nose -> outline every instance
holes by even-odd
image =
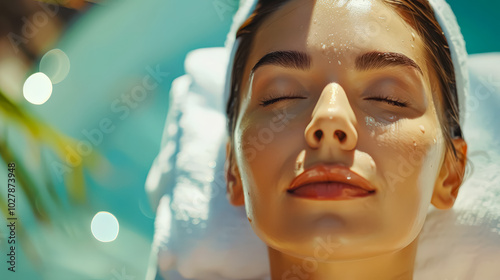
[[[329,83],[324,89],[313,111],[312,118],[305,131],[305,135],[306,141],[311,148],[317,149],[324,145],[337,145],[344,150],[352,150],[356,147],[358,135],[353,123],[355,122],[356,118],[345,93],[342,87],[338,84],[334,83]]]

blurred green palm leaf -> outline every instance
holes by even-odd
[[[6,169],[8,163],[15,162],[16,193],[21,191],[28,200],[28,207],[33,215],[39,222],[51,224],[54,220],[51,216],[49,207],[62,208],[62,197],[56,193],[56,185],[47,167],[47,162],[43,162],[40,149],[47,148],[63,161],[65,153],[63,148],[69,145],[73,145],[76,141],[62,134],[43,122],[36,119],[24,109],[10,100],[4,92],[0,89],[0,113],[4,120],[4,130],[0,138],[0,156],[4,162]],[[71,169],[73,170],[65,177],[65,186],[70,204],[83,204],[86,200],[86,194],[83,173],[85,162]],[[20,131],[27,142],[31,144],[29,148],[35,152],[27,159],[14,151],[8,141],[8,132],[10,127],[14,127]],[[38,257],[30,241],[20,220],[18,220],[17,225],[18,234],[24,249],[28,256],[35,261]],[[27,160],[35,160],[43,171],[42,179],[28,168]],[[0,206],[1,212],[6,218],[8,215],[7,198],[1,192],[0,197]],[[49,199],[42,199],[48,195]]]

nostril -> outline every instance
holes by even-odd
[[[343,131],[337,130],[336,130],[334,134],[336,138],[338,138],[340,142],[343,142],[346,137],[346,135]]]
[[[320,141],[323,135],[323,132],[321,130],[317,130],[314,134],[315,137],[318,142]]]

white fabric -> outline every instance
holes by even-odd
[[[465,46],[465,42],[454,14],[450,7],[445,0],[428,0],[434,10],[435,15],[447,39],[449,45],[450,51],[454,66],[456,82],[460,111],[460,122],[463,127],[465,123],[467,108],[466,108],[469,86],[467,60],[467,52]]]
[[[173,279],[264,279],[269,277],[268,257],[265,245],[255,236],[246,218],[244,207],[234,207],[227,201],[224,168],[226,135],[225,128],[226,122],[224,109],[228,85],[226,72],[232,62],[235,26],[239,26],[254,7],[254,1],[245,1],[237,13],[225,47],[195,50],[186,57],[185,66],[187,74],[178,78],[173,82],[171,92],[171,103],[163,136],[161,151],[153,164],[146,182],[146,189],[154,206],[158,206],[153,247],[154,260],[159,266],[158,278]],[[470,57],[471,83],[470,101],[465,102],[466,90],[460,92],[460,102],[467,105],[467,121],[463,130],[469,145],[469,154],[475,168],[474,172],[461,188],[457,202],[452,210],[442,211],[431,207],[420,239],[415,269],[415,279],[478,279],[482,280],[499,279],[500,273],[500,179],[498,172],[500,168],[500,132],[496,130],[500,104],[500,53]],[[467,69],[464,70],[463,51],[453,59],[458,62],[463,84],[467,85]],[[462,38],[455,34],[452,38]],[[461,44],[456,44],[464,51]]]

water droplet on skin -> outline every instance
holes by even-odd
[[[411,47],[414,48],[414,45],[412,43]]]
[[[416,37],[414,33],[413,32],[411,33],[412,35],[413,40],[415,40]]]
[[[381,16],[379,16],[379,19],[385,20],[386,18],[387,17]]]
[[[326,45],[324,44],[322,44],[322,49],[325,50],[326,49]]]
[[[348,175],[347,178],[347,180],[350,180],[351,179],[351,175]]]
[[[314,18],[313,23],[316,24],[317,22],[316,18],[315,20]]]
[[[339,60],[338,59],[338,64],[341,65],[341,61]]]
[[[365,122],[366,120],[366,125],[370,126],[371,124],[372,126],[375,121],[373,117],[366,117]]]
[[[418,146],[417,145],[416,141],[413,142],[414,147]]]
[[[334,48],[335,53],[337,50],[337,48]]]
[[[424,133],[425,133],[425,127],[422,125],[419,126],[421,132]]]
[[[302,171],[304,167],[304,162],[306,150],[302,150],[299,154],[296,160],[296,171],[300,172]]]
[[[434,144],[438,143],[437,142],[436,138],[433,139]]]

